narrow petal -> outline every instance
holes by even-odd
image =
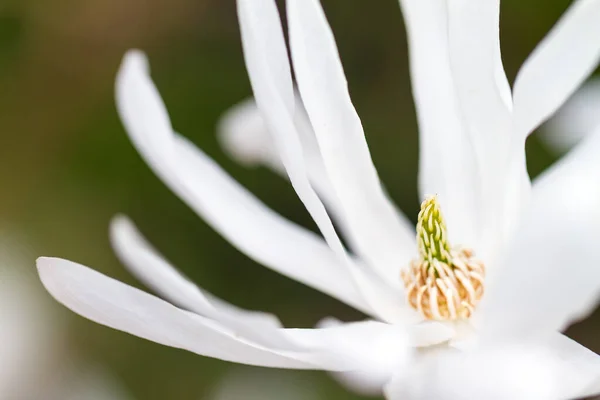
[[[600,291],[600,254],[597,250],[597,235],[600,218],[600,181],[598,177],[600,173],[600,131],[595,131],[566,156],[535,181],[531,200],[505,258],[493,276],[489,276],[489,286],[481,304],[481,310],[484,314],[483,328],[490,334],[551,332],[557,330],[562,330],[575,321],[584,317],[595,307]]]
[[[322,253],[303,254],[299,257],[327,257],[319,259],[320,263],[330,263],[341,269],[340,273],[345,281],[340,283],[349,285],[349,289],[357,297],[350,300],[355,303],[346,302],[371,315],[375,316],[389,322],[398,321],[403,321],[408,318],[415,320],[419,319],[418,314],[408,307],[402,294],[394,289],[371,271],[343,254],[334,252],[320,239],[310,231],[304,231],[308,234],[314,236],[321,249],[309,249],[305,247],[298,248],[297,238],[293,238],[288,242],[284,243],[285,237],[274,237],[270,245],[277,242],[277,249],[288,265],[297,265],[296,269],[285,271],[291,276],[304,276],[307,272],[306,260],[298,259],[290,261],[290,257],[296,257],[299,251],[313,251],[318,250]],[[182,174],[191,173],[190,177],[197,175],[194,171],[200,172],[204,169],[203,165],[206,161],[202,159],[203,155],[198,148],[185,139],[178,136],[176,140],[176,146]],[[331,274],[325,275],[323,269],[312,264],[314,277],[324,285],[318,289],[328,294],[334,289],[339,289],[338,282],[329,281]],[[247,227],[248,231],[244,232],[239,220],[233,219],[236,234],[246,233],[253,238],[247,238],[262,246],[264,238],[256,237],[256,224],[262,223],[264,229],[271,228],[263,225],[267,222],[263,220]],[[227,219],[235,218],[234,210],[228,210]],[[219,203],[231,201],[231,196],[226,199],[218,199]],[[241,210],[235,210],[242,213],[251,212],[248,208]],[[283,264],[283,259],[277,270],[281,272]],[[218,204],[221,208],[225,204]],[[269,233],[274,236],[274,231]],[[359,306],[353,305],[358,302]]]
[[[287,179],[288,177],[269,130],[256,105],[252,99],[247,99],[228,110],[222,117],[218,129],[220,142],[226,151],[239,163],[250,166],[259,165],[264,165]],[[349,247],[353,250],[357,249],[357,239],[352,236],[352,231],[348,228],[341,208],[332,187],[327,174],[314,132],[299,98],[296,97],[295,126],[301,142],[307,172],[310,182],[324,203],[342,235],[348,241]]]
[[[600,36],[600,0],[576,0],[555,26],[537,47],[525,62],[518,73],[514,86],[514,128],[519,136],[525,137],[555,112],[571,95],[596,67],[600,58],[600,41],[596,39]]]
[[[507,98],[506,88],[507,84],[501,61],[499,46],[499,0],[485,1],[457,0],[448,2],[448,21],[449,51],[452,74],[457,92],[461,114],[464,120],[464,127],[469,134],[475,150],[477,167],[480,173],[481,191],[480,205],[483,209],[480,216],[483,229],[480,233],[484,256],[490,260],[495,254],[497,244],[502,242],[512,228],[529,192],[529,180],[526,169],[524,141],[515,142],[511,134],[511,108]]]
[[[386,398],[390,400],[425,400],[434,399],[457,400],[482,399],[499,400],[511,399],[516,400],[554,400],[562,397],[556,395],[562,381],[565,377],[562,373],[568,373],[555,356],[544,349],[513,345],[505,345],[466,352],[452,351],[439,352],[435,354],[425,355],[411,363],[409,368],[398,370],[391,382],[385,388]]]
[[[142,156],[157,175],[204,220],[237,248],[256,261],[283,274],[339,299],[364,312],[370,310],[355,288],[345,269],[335,255],[317,235],[283,218],[268,208],[229,176],[205,154],[189,142],[174,134],[160,98],[149,76],[144,56],[138,52],[131,52],[126,55],[117,80],[117,105],[130,138]]]
[[[275,146],[273,137],[254,100],[249,98],[228,110],[222,117],[218,125],[219,139],[224,149],[238,162],[245,165],[263,165],[288,179],[288,177],[280,156]],[[301,105],[301,100],[297,97],[294,122],[300,141],[309,180],[332,214],[338,224],[343,222],[339,205],[328,178],[315,136],[305,111]]]
[[[252,1],[248,0],[238,0],[238,14],[246,63],[257,104],[273,136],[275,144],[293,187],[330,247],[347,269],[357,289],[371,308],[373,313],[383,320],[392,321],[398,318],[397,308],[402,308],[402,297],[382,280],[377,290],[367,286],[362,272],[350,259],[323,204],[309,181],[300,140],[294,123],[295,105],[291,75],[285,42],[275,0]]]
[[[270,367],[304,369],[317,369],[321,367],[319,358],[313,355],[270,350],[246,340],[233,331],[209,319],[187,311],[182,310],[160,299],[94,271],[84,266],[65,260],[53,258],[40,258],[37,263],[41,281],[55,299],[73,311],[93,321],[157,343],[190,351],[202,355],[228,361],[246,364]]]
[[[476,244],[479,219],[480,185],[474,150],[470,137],[461,120],[458,99],[451,71],[449,55],[447,6],[444,1],[430,0],[400,0],[407,31],[410,56],[410,69],[413,94],[416,106],[419,129],[420,152],[419,157],[419,190],[421,199],[433,194],[438,195],[448,223],[450,239],[457,243]]]
[[[370,155],[360,120],[350,100],[346,81],[338,55],[334,39],[318,0],[289,0],[287,9],[292,58],[300,93],[316,135],[327,172],[350,229],[354,232],[360,256],[390,282],[398,282],[398,265],[404,265],[414,254],[414,238],[410,224],[395,212],[395,208],[384,193]]]
[[[557,152],[564,153],[568,151],[588,134],[596,130],[600,125],[600,88],[600,78],[595,78],[588,82],[570,98],[548,122],[543,127],[541,134],[542,140],[550,147]]]
[[[244,337],[263,345],[275,348],[292,350],[298,348],[278,330],[281,326],[277,318],[270,314],[246,311],[238,308],[221,300],[214,302],[215,297],[204,292],[185,277],[156,251],[141,235],[130,220],[124,217],[116,217],[111,224],[111,241],[114,249],[121,260],[135,276],[170,302],[185,309],[220,322],[225,326],[236,331]]]

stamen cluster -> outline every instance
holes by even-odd
[[[434,196],[426,198],[421,205],[417,226],[417,242],[419,250],[419,257],[411,261],[409,269],[402,271],[401,275],[406,289],[408,303],[422,314],[425,318],[433,320],[453,320],[470,317],[484,293],[484,286],[485,268],[482,262],[476,259],[471,249],[460,247],[452,248],[447,240],[446,227],[437,198]]]

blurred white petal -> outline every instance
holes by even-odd
[[[227,328],[212,320],[178,308],[160,299],[94,271],[84,266],[65,260],[53,258],[39,258],[38,269],[43,284],[54,298],[73,311],[93,321],[163,345],[187,350],[201,355],[239,363],[271,367],[305,369],[336,368],[312,354],[278,351],[266,348],[244,339],[233,330]]]
[[[555,151],[563,153],[569,150],[587,135],[594,131],[600,126],[600,78],[593,78],[577,91],[543,127],[541,134],[541,139]]]
[[[596,39],[600,36],[600,0],[576,0],[523,64],[517,76],[514,86],[514,125],[515,133],[523,137],[529,134],[556,111],[575,91],[588,75],[594,71],[600,58],[600,41]]]
[[[481,189],[471,139],[461,120],[457,95],[451,72],[449,56],[447,4],[443,1],[431,0],[400,0],[407,30],[410,59],[410,67],[413,95],[416,107],[419,129],[419,192],[422,199],[428,195],[437,194],[442,205],[448,224],[449,236],[458,243],[469,243],[474,246],[477,238]]]
[[[504,346],[468,352],[450,351],[436,354],[430,357],[424,357],[408,369],[400,370],[385,389],[387,400],[428,400],[433,399],[456,400],[486,399],[493,400],[558,400],[563,398],[556,395],[561,381],[567,377],[562,372],[570,373],[561,368],[556,357],[542,349],[535,349],[519,346]]]
[[[283,218],[272,211],[220,169],[210,158],[188,141],[173,133],[161,99],[148,75],[144,56],[137,52],[131,52],[126,55],[117,79],[117,106],[131,140],[154,172],[203,219],[237,248],[256,261],[283,274],[339,299],[363,311],[369,310],[357,291],[340,260],[317,235]]]
[[[288,177],[276,148],[271,134],[253,99],[247,99],[225,112],[218,125],[218,137],[224,149],[238,162],[247,166],[262,165],[270,168],[287,179]],[[296,105],[294,118],[296,129],[302,145],[303,154],[309,180],[327,207],[330,214],[340,228],[341,234],[345,236],[351,247],[355,247],[355,240],[346,226],[340,207],[326,172],[315,135],[299,97],[296,97]]]
[[[121,260],[138,279],[154,290],[170,302],[192,312],[215,320],[219,322],[243,336],[260,344],[277,348],[290,350],[296,347],[277,330],[282,327],[275,316],[264,313],[245,311],[221,300],[215,304],[213,296],[203,291],[185,277],[156,251],[141,235],[130,220],[124,217],[116,217],[111,224],[111,239],[114,249]]]
[[[7,253],[4,247],[5,243],[0,243],[0,258],[0,395],[1,399],[28,398],[37,392],[37,388],[32,388],[32,381],[43,387],[47,381],[52,381],[54,372],[54,363],[63,357],[61,319],[51,308],[45,305],[41,286],[31,283],[27,276],[17,270],[24,268],[23,262],[19,257]]]
[[[560,388],[558,389],[563,399],[579,398],[589,396],[600,395],[600,356],[592,351],[566,336],[559,333],[554,333],[548,337],[547,342],[538,343],[545,347],[549,352],[557,357],[560,367],[565,372],[559,384]]]
[[[583,141],[567,155],[538,178],[534,183],[531,201],[524,214],[511,246],[495,276],[491,280],[480,308],[485,314],[485,329],[489,333],[498,335],[511,332],[550,332],[564,329],[571,323],[586,316],[596,304],[600,290],[600,254],[597,250],[597,235],[600,217],[600,129]]]
[[[406,218],[398,214],[383,190],[369,152],[360,120],[350,100],[346,81],[338,55],[334,39],[319,3],[315,0],[289,0],[287,5],[290,43],[293,63],[299,90],[317,138],[326,169],[348,224],[348,228],[354,232],[359,255],[390,283],[398,282],[397,269],[411,258],[415,250],[413,230]]]

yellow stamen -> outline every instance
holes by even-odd
[[[448,242],[445,222],[442,215],[440,206],[436,196],[432,196],[424,199],[419,213],[417,227],[417,242],[419,253],[419,257],[411,262],[408,270],[403,270],[401,274],[406,290],[408,302],[412,307],[420,312],[425,318],[435,320],[453,320],[470,317],[483,294],[484,288],[485,267],[482,262],[474,258],[473,251],[462,247],[452,248]]]

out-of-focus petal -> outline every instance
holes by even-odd
[[[238,162],[247,166],[262,164],[288,179],[285,169],[282,163],[268,128],[253,99],[247,99],[228,110],[222,117],[218,125],[218,137],[225,150]],[[341,229],[341,233],[345,235],[352,247],[353,239],[345,225],[341,209],[333,191],[327,175],[314,133],[300,99],[297,96],[294,122],[301,143],[309,180],[327,207],[329,212]]]
[[[233,330],[225,327],[215,321],[178,308],[158,298],[108,277],[79,264],[65,260],[53,258],[39,258],[38,263],[38,271],[43,284],[54,298],[73,311],[93,321],[163,345],[190,351],[201,355],[244,364],[281,368],[314,369],[345,368],[315,354],[278,351],[260,346],[240,336]]]
[[[600,290],[600,254],[597,250],[597,240],[600,215],[600,130],[598,130],[583,141],[567,155],[538,178],[534,183],[532,197],[500,268],[489,275],[489,285],[480,307],[483,314],[482,328],[492,335],[561,331],[573,322],[587,315],[596,304]]]
[[[554,333],[548,337],[547,342],[540,343],[551,353],[558,358],[561,368],[565,372],[560,382],[560,388],[557,390],[560,394],[561,399],[581,398],[600,394],[600,356],[592,351],[566,336],[559,333]]]
[[[447,221],[450,240],[456,243],[476,245],[479,220],[480,193],[481,189],[474,151],[470,137],[461,120],[457,95],[450,66],[449,54],[447,5],[445,1],[429,0],[401,0],[400,4],[402,9],[407,30],[410,59],[410,67],[413,95],[415,102],[419,127],[419,189],[421,198],[434,194],[438,195]]]
[[[356,290],[344,267],[336,256],[317,235],[283,218],[268,208],[231,178],[200,150],[184,139],[174,134],[161,99],[149,76],[144,54],[134,51],[126,55],[117,79],[117,105],[130,138],[142,156],[157,175],[202,218],[237,248],[256,261],[283,274],[335,297],[363,311],[370,310]]]
[[[111,224],[111,241],[114,249],[121,260],[135,276],[170,302],[185,309],[215,320],[234,330],[244,337],[263,345],[271,347],[290,350],[296,348],[279,330],[281,325],[276,317],[268,314],[243,310],[223,301],[213,302],[214,296],[206,293],[191,282],[157,252],[142,236],[130,220],[125,217],[116,217]]]
[[[482,208],[480,216],[483,229],[479,233],[481,237],[481,255],[488,260],[492,259],[497,253],[499,246],[509,234],[529,193],[529,180],[526,169],[524,141],[516,142],[511,134],[511,103],[507,101],[506,88],[507,84],[502,65],[499,48],[499,0],[483,1],[458,0],[447,2],[448,12],[448,28],[450,63],[465,129],[469,134],[475,151],[477,167],[480,175],[481,193],[480,205]]]
[[[450,351],[438,353],[423,357],[403,370],[399,370],[385,390],[387,400],[426,400],[433,399],[456,400],[486,399],[493,400],[558,400],[563,398],[556,395],[561,379],[567,378],[561,373],[570,373],[562,369],[559,360],[551,354],[541,349],[518,346],[501,346],[468,352]]]
[[[596,39],[600,36],[600,0],[576,0],[524,63],[516,78],[514,86],[514,128],[516,134],[525,137],[555,112],[575,91],[586,78],[597,66],[600,56],[600,41]]]
[[[318,329],[286,329],[296,341],[310,347],[320,348],[324,347],[334,354],[338,354],[342,363],[347,367],[345,371],[333,374],[340,382],[350,389],[358,393],[369,395],[381,394],[383,385],[391,379],[393,373],[399,368],[403,368],[408,361],[412,351],[407,329],[401,325],[393,325],[372,321],[345,323],[330,318],[320,322]]]
[[[541,134],[542,140],[555,151],[563,153],[569,150],[587,135],[600,126],[600,78],[595,78],[588,82],[571,97],[563,106],[543,127]]]
[[[382,336],[373,349],[370,345],[356,345],[351,341],[356,339],[351,337],[348,343],[343,342],[342,345],[347,346],[350,352],[359,352],[358,356],[370,361],[359,365],[349,371],[339,372],[333,372],[332,376],[351,391],[368,396],[380,396],[383,392],[383,387],[390,379],[390,371],[403,365],[409,352],[404,346],[412,348],[423,346],[429,346],[441,343],[450,339],[454,333],[452,329],[441,323],[433,321],[429,321],[423,324],[408,326],[396,337],[392,333],[390,347],[392,353],[387,353],[386,349],[388,336]],[[360,333],[360,329],[364,330],[366,336],[373,338],[374,336],[369,333],[369,329],[378,330],[379,325],[374,325],[369,322],[354,324],[346,324],[334,318],[329,317],[319,322],[318,327],[322,328],[355,329],[357,334]],[[404,342],[397,342],[401,337]]]
[[[314,130],[329,178],[339,201],[349,228],[355,237],[359,255],[389,282],[397,282],[398,266],[404,264],[414,255],[415,241],[411,226],[406,219],[398,214],[383,190],[369,152],[360,120],[350,100],[347,85],[333,36],[318,0],[288,0],[287,7],[291,53],[299,90]]]

